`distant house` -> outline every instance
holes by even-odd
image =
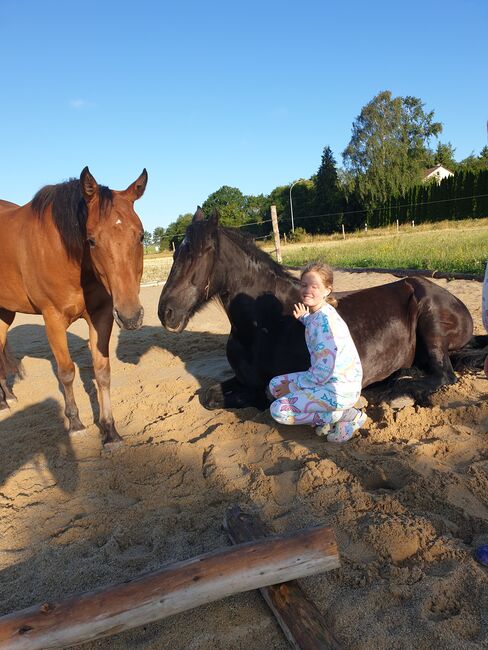
[[[422,178],[423,182],[426,182],[435,179],[438,184],[445,178],[446,178],[455,174],[441,164],[437,164],[437,165],[431,168],[424,170]]]

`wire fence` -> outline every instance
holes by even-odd
[[[316,219],[328,219],[332,221],[340,218],[343,223],[348,221],[350,216],[356,216],[362,214],[367,215],[373,213],[389,212],[445,204],[451,204],[456,202],[486,198],[488,194],[482,193],[461,197],[457,197],[428,201],[406,203],[395,205],[389,205],[375,208],[352,210],[295,216],[293,222],[305,222],[312,221]],[[264,219],[260,221],[247,222],[233,226],[238,229],[244,229],[257,241],[265,241],[273,237],[271,225],[269,231],[263,234],[263,229],[267,224],[271,224],[272,219]],[[293,234],[291,220],[291,216],[278,215],[278,222],[280,229],[285,233],[288,231],[289,236],[293,238]],[[175,243],[175,240],[184,238],[187,229],[170,233],[171,241],[163,237],[162,241]],[[412,220],[398,219],[398,225],[412,222]],[[334,227],[331,232],[341,233],[341,227]],[[352,232],[359,230],[362,227],[355,227]],[[388,225],[395,225],[395,219]],[[363,228],[368,225],[365,219],[365,224],[362,225]],[[422,221],[428,221],[425,217]]]

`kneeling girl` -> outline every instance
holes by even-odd
[[[305,337],[311,360],[311,366],[308,371],[296,372],[274,377],[269,384],[269,390],[275,399],[270,406],[271,416],[281,424],[310,424],[321,437],[327,435],[328,442],[346,442],[367,420],[367,414],[353,407],[361,394],[362,368],[360,358],[346,323],[336,311],[337,301],[332,297],[333,277],[332,269],[326,264],[315,262],[308,265],[301,274],[300,295],[302,301],[294,306],[294,316],[305,325]]]

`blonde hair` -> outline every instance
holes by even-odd
[[[319,261],[313,261],[306,265],[302,271],[300,277],[302,279],[304,275],[310,272],[317,273],[322,281],[324,286],[331,289],[331,293],[326,298],[326,302],[336,308],[338,304],[338,302],[332,294],[333,288],[333,270],[329,265]]]

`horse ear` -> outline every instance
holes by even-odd
[[[82,171],[80,177],[80,183],[85,200],[88,202],[94,197],[98,190],[98,185],[95,179],[90,172],[87,165]]]
[[[211,215],[208,220],[211,225],[215,227],[217,227],[219,222],[219,214],[218,209],[214,208]]]
[[[193,222],[206,220],[205,219],[205,215],[201,207],[197,205],[197,209],[194,215],[192,220]]]
[[[124,192],[124,193],[130,200],[134,201],[140,198],[144,193],[147,184],[148,178],[148,173],[144,167],[143,171],[136,181],[129,186]]]

